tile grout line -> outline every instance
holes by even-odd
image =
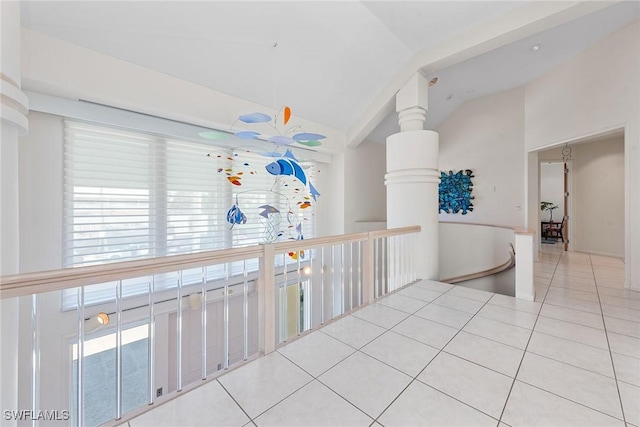
[[[280,353],[285,358],[313,378],[313,379],[278,402],[258,416],[262,415],[267,411],[290,397],[314,381],[316,381],[328,389],[346,402],[365,415],[373,420],[372,424],[375,423],[375,419],[364,411],[321,380],[319,378],[330,370],[360,351],[359,349],[355,349],[345,343],[342,343],[354,350],[352,353],[320,373],[317,377],[309,372],[285,355]],[[374,339],[374,340],[383,335],[384,333]]]
[[[588,311],[566,306],[560,305],[556,302],[550,301],[549,302],[545,302],[549,305],[551,305],[555,307],[558,307],[570,309],[577,311],[579,311],[585,313],[589,313],[597,315],[602,313],[597,313],[592,311]],[[594,301],[589,301],[594,303],[596,302]]]
[[[427,301],[427,304],[410,314],[394,308],[384,306],[408,315],[406,318],[390,327],[391,328],[386,328],[354,315],[354,313],[349,314],[348,316],[352,316],[370,324],[381,328],[385,328],[386,330],[369,341],[359,348],[355,348],[348,344],[326,333],[324,334],[340,342],[354,350],[351,354],[324,371],[317,377],[307,371],[285,355],[276,350],[277,353],[313,378],[312,380],[306,383],[258,415],[254,418],[248,417],[255,426],[255,418],[257,418],[272,408],[281,403],[306,386],[315,380],[327,388],[358,410],[374,421],[370,425],[376,424],[377,420],[396,399],[412,384],[415,379],[415,376],[408,384],[379,415],[375,418],[365,412],[353,403],[326,384],[319,379],[319,377],[358,352],[377,361],[384,364],[398,372],[411,378],[411,376],[390,365],[380,360],[361,351],[361,349],[365,347],[388,332],[393,328],[415,314],[418,311],[432,303]],[[436,348],[409,337],[405,337],[420,343],[436,349]],[[441,296],[453,289],[451,288],[441,294]],[[443,350],[439,350],[437,354],[430,360],[432,360]],[[241,409],[246,413],[238,403],[232,398]],[[423,368],[417,375],[418,375],[422,372]],[[417,298],[409,297],[418,300]],[[230,396],[230,393],[225,389]]]
[[[603,316],[606,317],[617,320],[619,320],[631,323],[640,323],[640,322],[636,322],[636,321],[618,317],[609,315],[603,313]],[[617,332],[611,331],[611,333],[628,336],[634,337],[638,339],[640,339],[640,337],[631,335],[628,335],[624,333]]]
[[[353,351],[342,359],[329,367],[316,376],[312,374],[286,355],[277,350],[275,351],[277,352],[286,359],[302,370],[310,376],[315,379],[317,379],[325,373],[336,366],[343,361],[350,357],[358,351],[358,350],[344,343],[329,335],[325,334],[330,338],[334,339],[340,343],[348,347]],[[382,336],[383,334],[379,335]]]
[[[639,316],[640,314],[640,309],[631,307],[625,307],[605,302],[604,305],[605,305],[621,309],[630,310],[633,312],[636,312]],[[614,316],[609,316],[612,317],[616,317]],[[640,303],[640,300],[638,300],[639,301]]]
[[[489,317],[480,313],[478,313],[478,316],[483,319],[490,320],[503,324],[526,330],[532,330],[532,328],[530,328],[503,321],[501,320]],[[538,315],[528,312],[527,312],[516,310],[511,310],[518,313],[522,313],[529,314],[533,316],[537,316]],[[496,305],[490,304],[488,305],[492,306]],[[508,345],[510,344],[505,344]]]
[[[390,327],[391,328],[386,328],[385,332],[378,335],[359,348],[355,348],[348,344],[328,334],[325,334],[330,337],[335,339],[353,349],[355,351],[325,371],[320,375],[316,377],[298,365],[292,360],[282,354],[281,355],[308,374],[314,379],[311,381],[316,380],[321,384],[326,387],[341,398],[361,412],[373,420],[373,422],[369,425],[372,425],[376,423],[378,419],[397,399],[413,382],[417,377],[428,365],[442,350],[436,348],[417,340],[410,337],[402,336],[432,348],[439,350],[433,358],[427,364],[415,377],[411,377],[411,376],[390,365],[385,362],[381,361],[376,358],[365,353],[360,350],[365,347],[385,334],[389,332],[396,326],[415,314],[418,311],[432,303],[428,302],[424,306],[420,308],[413,313],[408,315],[406,318]],[[377,361],[384,364],[389,367],[402,374],[412,378],[410,382],[398,394],[387,407],[385,407],[381,413],[375,418],[365,412],[353,403],[329,386],[320,380],[319,377],[347,359],[357,353],[360,353]],[[384,328],[380,326],[361,318],[353,316],[368,323],[375,326]],[[285,399],[289,397],[294,393],[300,390],[302,387],[289,395]],[[441,294],[442,295],[448,292],[454,288],[451,288]],[[405,314],[408,314],[400,310],[394,309]],[[282,402],[284,399],[279,402],[276,405]],[[310,382],[303,386],[303,387],[309,384]],[[417,298],[409,297],[418,300]],[[257,415],[259,416],[263,414]]]
[[[619,385],[618,383],[615,365],[613,358],[611,347],[609,340],[609,336],[607,330],[606,323],[604,317],[604,313],[602,313],[602,319],[605,330],[605,335],[609,352],[616,388],[618,395],[620,407],[622,413],[623,421],[626,426],[626,419],[625,412]],[[591,255],[589,255],[590,263],[591,261],[592,272],[596,281],[596,290],[598,295],[598,299],[600,306],[602,312],[602,305],[599,294],[597,286],[597,281],[595,278],[595,272],[593,269],[593,264],[591,260]]]
[[[550,394],[559,398],[583,407],[595,412],[598,412],[610,418],[614,419],[618,421],[623,421],[622,419],[605,412],[599,409],[593,408],[583,403],[576,401],[565,396],[560,395],[556,393],[545,389],[537,385],[521,380],[516,380],[531,387],[535,388],[544,392]]]
[[[604,304],[609,306],[622,309],[630,310],[633,312],[637,312],[639,316],[640,314],[640,309],[626,306],[621,306],[605,302]],[[640,300],[638,300],[639,301],[640,303]],[[609,316],[612,317],[614,316]]]
[[[560,360],[554,358],[546,355],[537,353],[534,351],[529,350],[528,352],[542,358],[550,360],[571,367],[578,369],[578,370],[587,372],[604,377],[610,379],[614,379],[614,377],[606,375],[596,371],[579,366]],[[607,352],[607,350],[599,349],[604,352]],[[526,382],[521,380],[519,381]],[[571,399],[565,398],[569,400]],[[534,384],[529,384],[532,385]],[[594,409],[596,408],[591,408]]]
[[[252,418],[234,397],[220,381],[216,378],[215,381],[216,382],[220,385],[227,394],[247,417],[250,421],[252,423],[255,425],[255,423]]]
[[[524,349],[522,348],[517,347],[511,344],[507,344],[503,342],[495,340],[496,339],[486,337],[473,332],[467,331],[468,330],[462,331],[460,332],[464,332],[475,337],[481,338],[486,340],[512,348],[520,351],[524,351]],[[531,329],[521,328],[531,332],[533,331],[533,329]],[[507,325],[516,327],[514,326],[516,325],[510,325],[505,323]],[[489,368],[485,366],[485,368],[490,369],[492,368]],[[461,356],[457,356],[455,357],[459,357]]]
[[[541,306],[536,317],[536,321],[535,321],[530,334],[521,359],[515,374],[510,388],[506,398],[499,418],[499,422],[501,422],[505,411],[509,401],[510,396],[517,380],[518,375],[525,357],[527,353],[527,349],[532,337],[541,312],[544,306],[544,302],[551,286],[549,286],[546,292],[544,297],[541,302]],[[558,266],[562,257],[562,253],[560,253],[558,257],[556,262],[556,266],[554,270],[554,276]]]
[[[572,309],[578,311],[590,313],[598,315],[600,313],[595,313],[585,310],[577,308],[563,306],[556,302],[548,302],[548,304],[560,307]],[[604,304],[613,307],[630,310],[640,313],[640,309],[608,303],[605,302]],[[585,300],[573,297],[561,296],[564,298],[570,298],[575,299],[581,301],[596,303],[596,301]],[[599,298],[598,303],[599,305],[602,312],[602,303]],[[592,295],[598,295],[597,291]],[[613,315],[609,317],[614,317]]]
[[[574,325],[587,327],[596,330],[602,331],[605,329],[598,328],[581,323],[574,322],[569,320],[561,319],[547,315],[543,314],[539,316],[549,319],[560,321]],[[594,316],[598,316],[598,314],[592,313]],[[561,307],[564,308],[566,307]]]
[[[511,375],[501,372],[489,367],[483,365],[479,363],[472,360],[470,360],[464,357],[450,352],[443,349],[441,352],[443,352],[449,355],[466,361],[470,363],[480,367],[491,371],[509,378],[514,378]],[[518,349],[514,347],[511,347],[521,351],[522,351],[522,349]],[[496,341],[493,341],[499,344],[503,344]],[[424,383],[427,385],[429,384]],[[483,338],[485,337],[480,337]]]
[[[444,350],[444,349],[462,330],[477,314],[484,306],[486,306],[493,296],[488,300],[487,300],[479,310],[460,328],[458,330],[436,354],[412,379],[402,391],[391,401],[375,419],[374,422],[379,422],[380,417],[387,411],[408,388],[416,381],[433,389],[463,404],[468,407],[481,413],[495,420],[496,418],[448,394],[434,387],[419,380],[418,378],[424,371]],[[448,290],[441,295],[443,295],[456,288],[455,287]]]
[[[555,297],[556,294],[558,297],[575,299],[580,301],[584,301],[595,302],[596,296],[596,292],[591,292],[573,289],[555,287],[552,289],[552,293]],[[579,292],[583,293],[588,294],[589,297],[592,297],[592,299],[585,298],[587,295],[583,296],[565,295],[570,294],[575,292]]]
[[[603,351],[608,351],[608,349],[607,349],[589,344],[583,343],[585,342],[576,341],[570,338],[560,337],[562,336],[557,336],[547,332],[535,331],[536,333],[544,335],[549,336],[566,341],[572,343],[580,344],[591,348]],[[583,326],[585,325],[576,324],[569,322],[564,322],[567,323],[571,323],[572,325]],[[597,329],[593,329],[600,332],[605,332],[605,331],[601,329]],[[563,362],[562,363],[568,364],[570,363]],[[559,320],[557,319],[552,319],[555,320]],[[544,317],[546,316],[542,316],[540,317]]]

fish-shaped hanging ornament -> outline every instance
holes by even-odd
[[[304,185],[308,185],[310,193],[314,200],[317,200],[317,198],[320,194],[315,188],[310,181],[308,181],[306,174],[291,151],[287,150],[281,159],[279,159],[269,164],[265,168],[269,174],[277,176],[279,175],[292,176],[296,178]]]
[[[227,211],[227,220],[231,225],[230,230],[237,224],[246,224],[247,220],[246,216],[240,209],[237,203],[237,197],[236,199],[236,204],[233,204],[231,208]]]

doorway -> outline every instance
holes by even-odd
[[[570,250],[625,259],[625,168],[624,131],[618,130],[573,141],[529,154],[537,156],[538,170],[538,196],[534,206],[540,206],[541,201],[550,201],[559,207],[552,211],[555,222],[562,214],[558,215],[563,209],[566,221],[564,239]],[[563,188],[558,175],[564,160],[569,164],[569,173],[563,173],[567,180],[565,192],[568,204],[565,208],[562,198],[558,200],[558,188]],[[538,224],[549,220],[550,213],[537,210]],[[530,198],[530,203],[534,205],[534,200]],[[529,227],[534,226],[530,220]]]
[[[541,244],[552,244],[561,243],[564,250],[568,250],[569,239],[568,236],[568,196],[570,193],[568,186],[569,181],[564,170],[569,170],[565,162],[561,160],[540,160],[540,193],[541,225],[540,230]]]

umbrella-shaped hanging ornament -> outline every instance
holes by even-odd
[[[279,146],[289,146],[299,144],[308,147],[314,147],[322,144],[319,140],[326,139],[325,135],[305,132],[300,125],[296,125],[288,126],[292,115],[292,110],[287,104],[278,109],[274,118],[268,114],[261,112],[256,112],[240,115],[236,121],[232,124],[231,129],[238,121],[250,125],[266,124],[269,128],[270,135],[255,131],[244,129],[234,133],[235,136],[242,139],[264,139]],[[274,107],[278,107],[277,96],[277,83],[276,78],[277,60],[277,51],[278,41],[273,44],[274,66]],[[271,133],[272,129],[276,134]]]

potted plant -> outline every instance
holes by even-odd
[[[550,217],[549,222],[553,222],[553,210],[558,208],[558,206],[551,202],[545,201],[541,201],[540,203],[540,207],[541,211],[549,211],[550,215]]]

